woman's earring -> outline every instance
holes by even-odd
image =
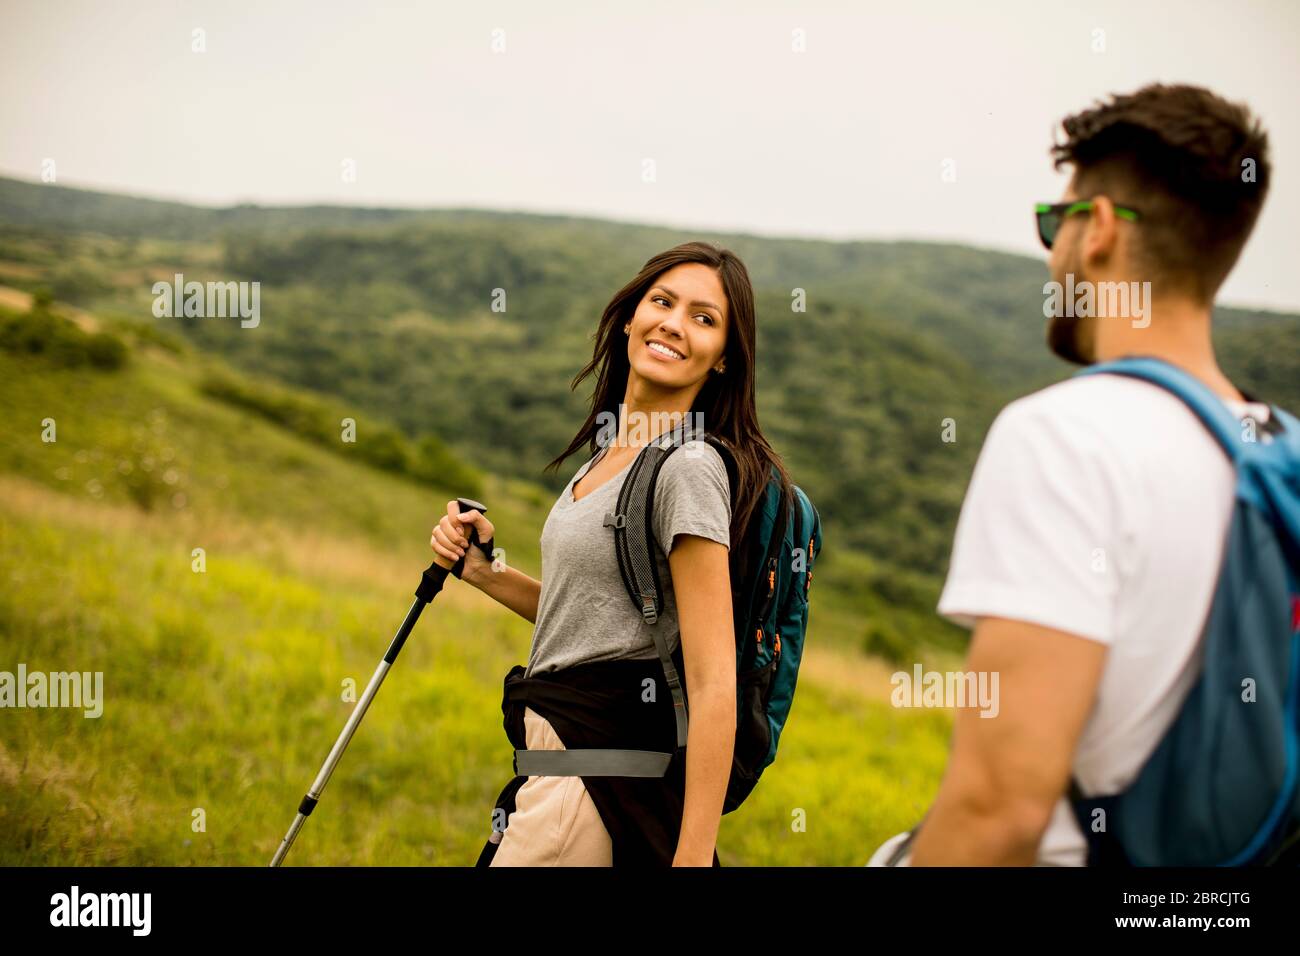
[[[624,327],[623,331],[625,335],[629,334],[630,332],[630,323]]]

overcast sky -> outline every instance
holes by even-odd
[[[0,174],[39,181],[43,160],[54,159],[58,183],[210,204],[319,202],[395,206],[468,206],[566,213],[771,235],[949,240],[1038,255],[1030,204],[1059,196],[1066,178],[1052,169],[1047,152],[1058,119],[1111,92],[1126,92],[1152,80],[1193,82],[1249,104],[1263,119],[1272,140],[1275,180],[1258,227],[1220,298],[1231,303],[1300,310],[1300,188],[1297,184],[1300,2],[934,2],[543,3],[215,2],[0,0]]]

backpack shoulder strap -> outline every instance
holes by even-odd
[[[635,607],[647,623],[655,624],[662,609],[662,589],[654,556],[653,511],[655,490],[659,473],[669,456],[688,441],[707,437],[685,426],[666,431],[651,441],[641,450],[621,488],[614,511],[605,515],[604,525],[614,527],[616,551],[626,590]],[[735,464],[730,464],[728,470],[729,480]],[[729,462],[729,456],[723,455],[724,462]]]
[[[651,632],[674,703],[678,748],[686,747],[688,726],[687,709],[679,672],[671,656],[663,630],[655,626],[662,608],[662,589],[654,550],[657,546],[653,536],[653,501],[658,474],[669,455],[687,441],[702,437],[701,433],[687,425],[667,430],[647,444],[638,455],[620,491],[614,511],[605,515],[604,526],[613,526],[615,550],[626,591],[634,606],[647,624],[651,625]]]

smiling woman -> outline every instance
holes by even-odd
[[[787,496],[792,489],[785,468],[758,428],[754,392],[755,316],[747,270],[734,254],[704,243],[687,243],[656,256],[607,304],[596,332],[594,356],[572,383],[574,388],[593,373],[598,379],[588,418],[551,468],[585,445],[590,455],[558,498],[543,528],[541,581],[509,568],[495,574],[474,548],[468,550],[463,578],[536,623],[528,666],[516,666],[504,680],[506,731],[516,750],[648,751],[672,758],[653,775],[616,767],[606,773],[517,775],[497,800],[493,836],[485,847],[479,865],[717,865],[716,838],[732,768],[737,724],[737,672],[729,558],[775,471]],[[706,441],[689,440],[664,460],[656,481],[650,558],[662,587],[658,618],[647,618],[628,598],[609,520],[642,449],[684,420],[722,442],[734,461],[734,480],[721,453]],[[484,515],[459,516],[452,502],[434,534],[434,548],[446,558],[459,559],[465,544],[465,525],[472,522],[482,541],[496,533]]]

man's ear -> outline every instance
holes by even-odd
[[[1093,198],[1093,207],[1087,217],[1080,249],[1084,263],[1091,265],[1104,264],[1115,256],[1118,240],[1117,218],[1112,201],[1106,195],[1098,195]]]

